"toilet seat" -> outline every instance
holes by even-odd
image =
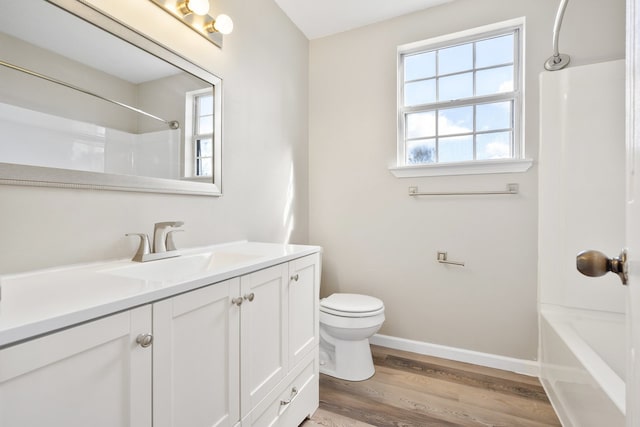
[[[384,303],[379,299],[371,296],[356,294],[343,294],[337,293],[325,298],[320,301],[320,311],[324,313],[344,317],[370,317],[375,316],[384,312]]]

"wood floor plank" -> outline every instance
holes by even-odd
[[[540,385],[539,381],[537,377],[525,375],[509,371],[501,370],[473,364],[448,359],[440,358],[433,356],[419,354],[375,345],[371,345],[372,353],[374,359],[391,355],[402,357],[409,355],[413,359],[417,361],[423,361],[427,363],[433,363],[447,367],[451,367],[472,372],[494,376],[500,378],[509,379],[533,385]]]
[[[353,395],[374,403],[385,416],[391,406],[396,411],[408,411],[418,415],[423,422],[439,422],[443,425],[450,425],[474,427],[479,426],[502,426],[506,427],[517,425],[525,427],[541,427],[547,423],[524,417],[517,416],[504,412],[488,409],[462,402],[457,399],[449,399],[436,396],[426,390],[419,392],[377,381],[368,385],[360,383],[352,383],[329,377],[322,377],[323,388],[330,388],[341,393]]]
[[[513,395],[519,395],[531,399],[546,401],[547,397],[541,385],[532,385],[512,380],[497,378],[494,376],[466,371],[457,368],[447,367],[438,364],[422,362],[414,360],[408,357],[401,357],[388,355],[384,360],[384,365],[392,367],[398,370],[406,371],[435,378],[439,378],[453,383],[472,386],[482,389]]]
[[[338,427],[454,426],[469,427],[481,426],[528,427],[561,426],[537,378],[475,365],[374,346],[371,347],[377,372],[371,379],[359,382],[352,382],[321,375],[320,386],[320,409],[308,420],[303,423],[303,427],[329,426]]]
[[[366,395],[353,393],[354,390],[346,392],[339,388],[335,388],[325,383],[323,389],[323,393],[327,400],[321,397],[321,405],[324,409],[380,427],[411,426],[437,426],[448,427],[459,426],[459,424],[440,419],[420,412],[396,407],[390,404],[374,400]]]
[[[398,371],[384,366],[377,366],[376,371],[376,381],[396,386],[401,390],[419,392],[437,397],[456,401],[463,404],[511,415],[521,418],[553,423],[557,416],[550,404],[516,396],[497,396],[491,391],[480,390],[474,387],[466,386],[462,387],[458,384],[453,384],[447,381]]]
[[[374,425],[363,422],[344,416],[338,414],[334,412],[331,412],[321,407],[314,413],[312,418],[304,422],[304,427],[315,427],[319,426],[328,427],[375,427]]]

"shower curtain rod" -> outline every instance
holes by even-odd
[[[171,121],[163,119],[137,108],[128,105],[121,102],[110,99],[79,87],[65,82],[16,65],[0,60],[0,65],[42,79],[80,92],[97,98],[119,106],[153,119],[167,124],[172,129],[179,129],[180,125],[178,121]]]
[[[553,56],[546,61],[544,65],[545,69],[549,71],[554,71],[559,70],[567,66],[570,62],[570,56],[566,54],[561,54],[559,51],[559,34],[564,14],[568,1],[569,0],[561,0],[556,16],[553,32]]]

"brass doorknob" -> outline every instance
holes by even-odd
[[[609,272],[617,273],[621,280],[623,285],[627,284],[628,279],[626,262],[627,258],[626,250],[623,250],[617,258],[609,258],[601,252],[593,250],[587,250],[579,253],[576,258],[576,268],[583,274],[590,277],[599,277]]]

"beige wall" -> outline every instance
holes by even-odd
[[[214,2],[216,7],[234,17],[235,31],[225,38],[224,48],[220,50],[148,1],[110,0],[90,0],[94,4],[222,77],[224,94],[223,129],[224,134],[223,183],[224,196],[220,198],[12,186],[0,185],[0,220],[2,232],[0,239],[0,274],[71,263],[133,256],[137,242],[123,236],[128,232],[151,232],[153,223],[164,220],[184,220],[186,232],[176,236],[177,245],[185,247],[242,239],[277,242],[307,242],[308,234],[307,172],[308,168],[307,123],[308,41],[293,25],[272,0],[223,0]]]
[[[387,319],[380,333],[409,339],[525,359],[537,358],[536,300],[537,296],[537,163],[527,173],[402,179],[394,178],[387,169],[396,162],[396,46],[522,16],[526,17],[525,121],[526,157],[538,159],[538,76],[551,52],[553,25],[558,2],[550,0],[459,0],[442,6],[310,42],[310,178],[310,242],[324,246],[322,295],[338,291],[371,294],[384,300]],[[561,52],[570,54],[574,65],[624,57],[624,1],[572,0],[567,8],[560,41]],[[414,184],[425,191],[500,189],[513,182],[521,184],[519,196],[408,198],[407,187]],[[445,266],[434,262],[438,250],[448,251],[450,259],[466,261],[466,267]]]

